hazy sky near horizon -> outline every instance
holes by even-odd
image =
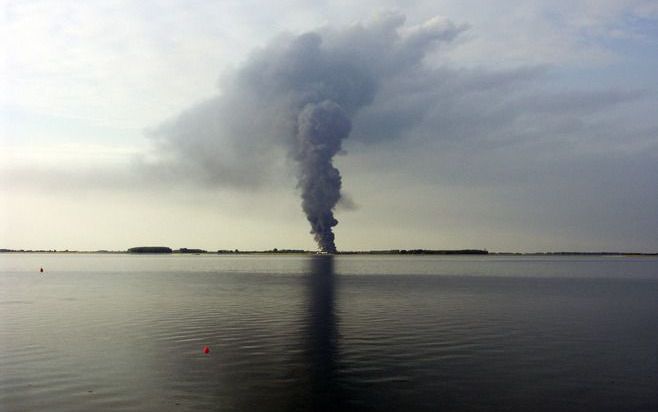
[[[316,248],[300,205],[293,162],[287,152],[291,99],[310,93],[329,94],[344,102],[352,119],[352,131],[335,162],[342,174],[345,199],[337,209],[336,242],[338,249],[431,248],[485,248],[492,251],[658,251],[658,2],[647,0],[362,1],[356,5],[342,1],[25,1],[0,1],[0,248],[51,249],[124,249],[141,244],[220,249]]]

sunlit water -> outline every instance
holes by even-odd
[[[643,257],[426,257],[338,256],[334,260],[301,256],[168,256],[0,254],[0,411],[204,410],[414,410],[607,411],[658,410],[658,259]]]

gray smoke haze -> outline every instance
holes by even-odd
[[[355,25],[340,31],[327,29],[295,36],[291,35],[280,36],[263,49],[254,53],[243,66],[222,80],[220,95],[193,108],[153,132],[159,157],[157,168],[164,166],[173,173],[198,176],[207,184],[251,187],[263,184],[278,158],[292,159],[296,164],[302,206],[320,250],[331,252],[336,250],[332,228],[338,223],[332,212],[341,198],[341,175],[333,164],[334,155],[342,152],[342,142],[350,134],[353,119],[358,111],[372,102],[385,79],[413,72],[421,63],[425,55],[438,43],[452,40],[464,29],[445,19],[434,18],[419,26],[404,27],[404,16],[390,13],[365,25]]]

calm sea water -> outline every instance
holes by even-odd
[[[658,411],[658,259],[606,257],[425,257],[340,256],[333,259],[298,256],[170,256],[1,254],[0,259],[0,411],[234,410],[265,411],[308,410],[376,410],[634,411]]]

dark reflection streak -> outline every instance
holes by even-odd
[[[337,376],[337,321],[335,311],[335,285],[334,262],[332,256],[314,256],[310,262],[311,268],[308,281],[308,312],[305,350],[306,349],[309,371],[308,376],[309,382],[307,398],[311,410],[335,410],[340,407],[340,397]]]

